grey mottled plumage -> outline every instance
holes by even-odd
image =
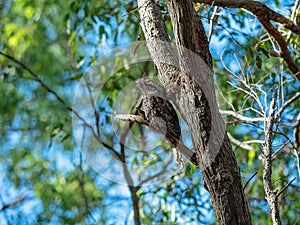
[[[173,154],[179,168],[182,169],[184,166],[184,164],[181,153],[176,149],[177,142],[174,137],[180,141],[181,135],[181,131],[178,117],[175,110],[172,105],[169,101],[165,99],[165,91],[163,87],[157,83],[156,83],[145,77],[141,77],[136,83],[143,93],[143,107],[145,114],[146,119],[150,121],[150,126],[151,126],[165,134],[166,139],[170,142],[172,148]]]

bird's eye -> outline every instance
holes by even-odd
[[[153,86],[149,86],[149,90],[155,92],[153,91],[157,91],[157,88]]]

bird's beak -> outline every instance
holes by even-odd
[[[142,86],[143,88],[145,84],[143,80],[144,79],[140,79],[136,80],[136,82],[137,86],[141,88]]]

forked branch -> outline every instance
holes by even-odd
[[[254,14],[268,32],[276,41],[280,49],[280,55],[284,60],[289,69],[299,81],[300,79],[300,73],[299,69],[297,65],[294,61],[288,49],[286,41],[278,30],[271,22],[271,20],[282,24],[286,28],[296,34],[300,34],[300,25],[296,24],[292,21],[286,18],[282,15],[274,11],[261,2],[244,0],[238,0],[240,1],[232,0],[193,0],[193,2],[198,3],[202,3],[217,6],[232,8],[243,8],[249,11]]]

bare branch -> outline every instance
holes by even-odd
[[[295,176],[291,181],[286,184],[279,193],[277,193],[276,197],[278,198],[292,183],[296,178]]]
[[[300,74],[299,69],[297,65],[294,61],[288,49],[287,44],[285,40],[279,31],[274,27],[270,21],[266,20],[263,18],[258,18],[267,31],[274,37],[278,44],[280,48],[280,55],[285,61],[285,62],[290,70],[295,76],[299,81],[300,79]]]
[[[88,198],[88,196],[86,192],[85,185],[85,177],[83,169],[83,162],[82,155],[81,152],[79,156],[80,158],[79,171],[77,177],[78,175],[78,180],[79,184],[80,192],[82,196],[84,205],[84,208],[89,216],[91,217],[94,222],[96,222],[96,220],[93,215],[90,209]]]
[[[262,140],[256,139],[252,139],[254,140],[251,140],[243,142],[245,144],[252,144],[253,143],[264,144],[264,141]]]
[[[299,112],[296,122],[293,127],[294,127],[294,131],[293,133],[296,144],[296,149],[294,149],[294,153],[295,153],[297,160],[298,172],[299,178],[300,176],[300,114]]]
[[[166,172],[168,166],[172,161],[174,159],[170,158],[170,160],[166,163],[165,163],[163,167],[160,171],[156,173],[151,176],[148,177],[143,180],[142,179],[138,185],[139,186],[140,186],[155,178],[156,178],[162,175]]]
[[[110,151],[113,155],[115,157],[119,160],[121,160],[119,153],[111,146],[102,141],[93,128],[93,126],[87,123],[83,117],[79,115],[79,113],[67,104],[59,95],[44,82],[40,79],[38,75],[36,74],[28,67],[23,63],[12,56],[6,54],[2,52],[0,52],[0,56],[1,55],[11,60],[20,66],[30,74],[34,79],[37,82],[48,92],[54,95],[57,100],[62,104],[64,108],[73,113],[79,119],[83,122],[83,126],[87,127],[92,131],[93,135],[99,143],[103,145],[106,148],[110,150]]]
[[[193,0],[193,2],[195,2],[207,4],[217,6],[233,8],[243,8],[249,11],[255,15],[259,18],[267,18],[268,20],[272,20],[280,23],[286,28],[297,34],[300,34],[300,25],[297,24],[290,20],[286,18],[282,15],[274,11],[261,2],[248,0],[237,0],[239,1],[233,0]]]
[[[245,191],[245,189],[249,183],[257,174],[257,172],[255,172],[249,179],[246,183],[243,188]]]
[[[265,143],[263,147],[263,155],[262,159],[263,169],[263,181],[265,193],[265,197],[269,205],[273,224],[277,225],[281,225],[282,224],[280,219],[278,205],[278,199],[274,191],[273,190],[271,178],[272,172],[272,145],[273,127],[275,123],[275,98],[273,98],[270,105],[269,118],[268,116],[267,126],[265,132]]]
[[[135,185],[133,180],[126,163],[125,147],[125,143],[121,141],[120,140],[121,156],[123,171],[126,181],[128,185],[129,190],[131,194],[132,203],[133,205],[134,217],[135,225],[139,225],[141,224],[141,220],[139,210],[139,198],[137,194],[139,187]]]
[[[294,128],[294,137],[296,144],[296,146],[297,150],[300,146],[300,113],[299,113],[295,123],[293,126]]]
[[[296,94],[283,104],[276,114],[275,117],[275,119],[278,119],[281,115],[285,109],[287,107],[292,103],[296,101],[300,96],[300,92],[297,92]]]
[[[26,195],[26,192],[25,192],[23,193],[22,193],[20,197],[13,201],[9,203],[5,204],[4,203],[1,207],[0,205],[0,211],[3,210],[10,208],[13,208],[18,206],[24,202],[24,201],[32,199]]]
[[[203,3],[211,5],[218,6],[233,8],[243,8],[253,13],[258,19],[267,31],[274,37],[278,44],[280,48],[280,55],[284,60],[290,70],[295,76],[300,81],[300,73],[299,69],[297,65],[292,58],[287,46],[287,44],[285,40],[281,34],[273,25],[270,20],[281,23],[283,26],[297,34],[300,34],[300,25],[298,25],[279,14],[269,8],[264,4],[260,2],[254,1],[238,0],[240,1],[230,0],[193,0],[193,2]]]
[[[57,93],[48,86],[28,67],[20,61],[16,59],[12,56],[9,55],[2,52],[0,52],[0,56],[1,55],[13,61],[24,69],[28,72],[30,73],[30,74],[34,79],[36,81],[48,92],[54,95],[56,98],[67,110],[72,112],[73,111],[71,107],[69,106],[68,105]],[[79,114],[78,116],[80,117]]]
[[[213,29],[214,25],[217,20],[218,16],[217,17],[218,10],[219,12],[217,5],[214,9],[212,16],[210,18],[210,24],[209,31],[207,37],[208,35],[208,42],[210,42],[212,34],[213,34]]]
[[[223,115],[229,115],[234,117],[241,121],[250,122],[263,122],[266,120],[262,117],[252,118],[244,116],[241,115],[236,112],[227,110],[220,110],[220,113]]]
[[[132,122],[134,122],[148,126],[149,126],[149,121],[144,119],[142,116],[135,115],[129,114],[117,114],[115,111],[115,119],[120,120]]]
[[[238,146],[239,147],[249,151],[254,151],[255,149],[251,146],[234,138],[228,131],[227,134],[231,142],[232,143]]]
[[[131,122],[126,126],[121,135],[120,142],[120,146],[121,152],[120,156],[122,161],[123,172],[131,194],[131,198],[133,206],[134,216],[134,220],[136,225],[140,225],[141,223],[141,219],[139,209],[139,197],[137,194],[138,189],[139,191],[140,185],[138,185],[134,184],[134,180],[133,180],[127,165],[126,160],[126,154],[125,149],[126,137],[127,137],[133,122],[137,122],[133,119],[134,120],[129,120],[123,117],[125,121],[126,120]],[[142,103],[142,98],[140,98],[135,105],[133,111],[134,114],[138,114],[137,113]],[[140,116],[132,115],[134,119],[134,117],[138,117]],[[116,119],[117,115],[115,112],[115,117]]]
[[[83,121],[85,120],[75,111],[52,89],[45,83],[28,67],[25,64],[11,56],[2,52],[0,52],[0,56],[1,55],[13,61],[20,66],[25,70],[30,73],[30,74],[34,79],[37,82],[48,92],[54,95],[57,100],[69,111],[74,113],[77,117]]]
[[[92,91],[90,85],[91,85],[86,76],[83,76],[84,81],[85,81],[89,96],[89,97],[93,111],[94,111],[95,123],[96,131],[99,137],[100,137],[100,135],[99,120],[100,116],[97,110],[96,109],[94,100],[92,95]]]
[[[155,129],[155,128],[150,125],[149,121],[145,120],[143,117],[135,115],[129,114],[116,114],[115,112],[115,119],[133,122],[139,123],[147,126],[156,133],[157,133],[165,137],[167,134],[163,132]],[[182,141],[174,136],[170,134],[168,134],[170,136],[173,143],[176,147],[188,160],[195,165],[197,165],[197,161],[195,153],[184,145]]]
[[[298,9],[299,11],[299,7],[300,1],[298,0],[296,0],[293,7],[291,11],[292,11],[290,18],[292,22],[293,21],[295,24],[296,22],[296,20],[297,16],[296,18],[297,14]],[[286,39],[287,39],[287,43],[289,42],[292,35],[292,31],[289,31],[289,32]]]
[[[134,221],[135,225],[141,225],[141,219],[139,211],[140,210],[139,207],[139,198],[137,194],[137,192],[139,188],[139,187],[131,185],[128,186],[131,194],[131,196],[134,212]],[[126,175],[126,171],[124,171],[125,173],[125,177]],[[123,164],[124,166],[124,163]]]
[[[286,145],[289,143],[291,143],[291,141],[289,138],[280,148],[279,150],[272,154],[272,158],[271,156],[272,161],[276,159],[276,157],[277,157],[281,154],[285,152],[286,153],[295,155],[293,151],[292,152],[293,148],[294,147],[290,147]]]
[[[300,176],[300,151],[295,151],[297,161],[298,173],[299,178]]]

